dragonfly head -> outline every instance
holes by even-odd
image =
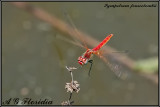
[[[81,56],[79,57],[78,58],[78,62],[81,66],[82,65],[84,64],[82,56]]]

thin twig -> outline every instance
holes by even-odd
[[[70,93],[69,100],[70,101],[72,97],[72,93]]]

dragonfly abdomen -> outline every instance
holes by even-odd
[[[104,46],[110,39],[113,35],[114,34],[111,34],[105,38],[98,46],[92,49],[94,51],[96,51],[100,49],[100,47],[101,49],[103,45]]]

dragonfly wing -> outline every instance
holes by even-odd
[[[68,15],[67,11],[64,11],[66,17],[73,28],[75,32],[75,34],[76,32],[79,36],[78,36],[80,40],[83,44],[83,46],[85,49],[89,49],[88,48],[84,39],[85,38],[81,38],[83,37],[79,35],[81,34],[78,32],[80,32],[77,28],[69,14]],[[78,41],[76,40],[78,39],[74,38],[75,41]]]
[[[108,55],[108,58],[105,54],[105,56],[101,54],[96,54],[99,58],[103,60],[107,66],[110,66],[108,67],[112,70],[110,71],[113,71],[116,76],[124,80],[125,79],[128,77],[128,73],[124,70],[123,69],[120,63],[114,62],[116,61],[110,60],[112,59],[110,56],[110,59]],[[100,51],[100,53],[103,53],[103,51]]]

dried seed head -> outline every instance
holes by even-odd
[[[81,85],[77,83],[79,82],[75,81],[71,82],[73,81],[70,82],[72,83],[66,83],[65,88],[66,90],[67,88],[67,92],[71,92],[72,93],[74,91],[78,93],[80,89],[79,85],[80,86]]]
[[[60,104],[63,105],[71,105],[75,102],[73,101],[71,101],[67,100],[69,101],[64,101]]]
[[[78,68],[74,67],[67,67],[66,65],[66,69],[69,71],[72,71]]]

